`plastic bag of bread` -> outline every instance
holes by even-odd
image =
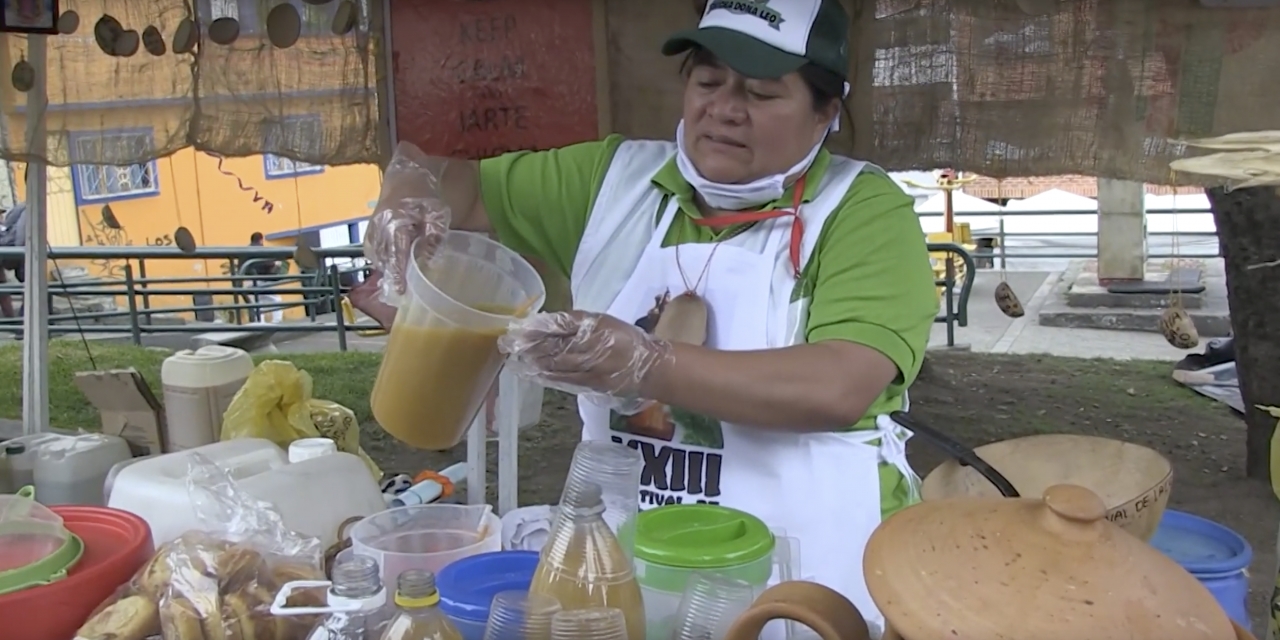
[[[202,526],[200,531],[191,531],[160,547],[152,559],[113,598],[103,603],[79,631],[75,640],[304,640],[315,618],[271,616],[270,606],[283,583],[298,580],[322,580],[322,548],[319,540],[287,531],[275,507],[237,490],[232,475],[196,453],[188,475],[188,491]],[[289,602],[295,606],[323,606],[324,593],[299,592]]]

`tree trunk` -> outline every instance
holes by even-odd
[[[1240,189],[1228,192],[1220,188],[1207,190],[1214,214],[1221,249],[1224,259],[1226,281],[1240,387],[1246,411],[1246,473],[1248,477],[1266,479],[1270,477],[1270,441],[1277,421],[1267,413],[1256,409],[1256,405],[1280,406],[1280,263],[1269,265],[1270,261],[1280,261],[1280,196],[1273,187]]]

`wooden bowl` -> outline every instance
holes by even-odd
[[[1006,477],[1023,497],[1038,497],[1049,487],[1060,483],[1086,487],[1100,496],[1107,507],[1106,519],[1143,540],[1148,540],[1154,535],[1169,499],[1172,480],[1172,465],[1162,454],[1145,447],[1113,439],[1067,434],[1046,434],[1008,440],[977,447],[975,453]],[[924,500],[970,497],[1000,497],[999,491],[975,470],[951,460],[937,466],[923,481],[921,493]]]

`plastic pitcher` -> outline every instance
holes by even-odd
[[[349,529],[353,554],[373,557],[382,569],[384,585],[393,590],[400,573],[408,569],[421,569],[437,573],[456,560],[479,554],[501,550],[501,522],[488,505],[425,504],[390,509],[368,516]]]
[[[717,505],[697,504],[675,504],[642,511],[636,518],[635,571],[643,595],[649,639],[666,640],[677,618],[682,599],[695,572],[736,580],[748,584],[757,597],[772,583],[796,579],[799,570],[798,543],[769,529],[763,521],[745,512]]]
[[[496,345],[514,317],[539,310],[545,298],[544,284],[535,269],[517,254],[480,234],[452,231],[445,235],[437,252],[429,261],[414,260],[407,271],[407,293],[397,312],[371,398],[372,413],[384,430],[407,444],[421,449],[446,450],[460,442],[496,379],[504,360]]]

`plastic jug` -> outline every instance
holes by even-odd
[[[166,422],[166,441],[169,451],[179,451],[217,442],[220,438],[223,416],[232,399],[253,370],[253,362],[249,354],[240,349],[219,345],[209,345],[196,350],[182,350],[165,359],[161,369]]]
[[[407,293],[397,312],[371,398],[371,409],[379,424],[390,434],[415,448],[446,450],[460,442],[491,389],[504,361],[497,348],[497,339],[505,333],[513,316],[539,310],[546,294],[540,275],[522,257],[498,243],[478,234],[453,231],[447,233],[430,262],[413,261],[407,273]]]
[[[682,599],[694,574],[699,572],[740,581],[751,586],[754,597],[763,593],[773,578],[780,582],[794,579],[798,572],[798,544],[795,540],[777,535],[761,520],[745,512],[717,505],[699,504],[675,504],[642,511],[636,518],[635,555],[635,572],[643,594],[649,639],[666,640],[676,619]]]
[[[132,457],[128,442],[117,436],[97,434],[86,434],[46,442],[37,450],[33,475],[38,500],[45,505],[73,505],[104,506],[104,487],[108,474],[115,465]]]
[[[423,504],[390,509],[366,517],[349,529],[352,553],[374,558],[382,568],[384,584],[388,589],[394,589],[400,573],[409,569],[420,569],[438,573],[453,561],[479,554],[501,550],[501,520],[492,513],[492,507],[488,505]]]
[[[4,449],[7,460],[9,464],[10,480],[15,491],[27,485],[34,485],[34,469],[39,449],[46,444],[75,436],[50,433],[42,433],[23,436],[7,440],[0,444]]]
[[[245,437],[145,459],[120,469],[114,481],[109,506],[132,512],[142,517],[150,524],[157,545],[170,541],[186,531],[202,527],[185,484],[192,454],[199,453],[230,472],[241,490],[259,499],[273,504],[290,530],[318,538],[326,547],[336,542],[339,524],[350,517],[371,515],[385,509],[385,503],[379,487],[360,458],[342,451],[290,463],[284,451],[268,440]]]

